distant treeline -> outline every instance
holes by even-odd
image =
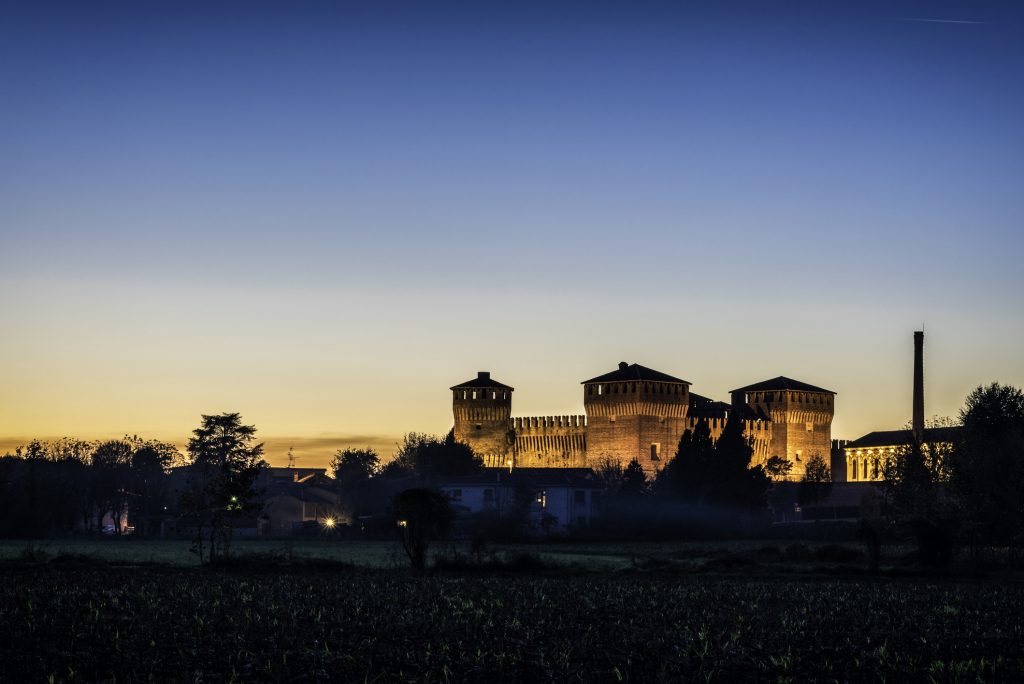
[[[30,538],[59,536],[79,532],[89,533],[101,531],[105,519],[115,533],[121,533],[128,510],[138,534],[152,533],[152,521],[173,503],[166,483],[170,468],[185,461],[174,445],[132,436],[119,440],[91,442],[70,438],[47,441],[35,440],[0,458],[0,536]]]

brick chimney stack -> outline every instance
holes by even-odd
[[[923,440],[925,427],[924,410],[923,365],[923,331],[914,331],[914,364],[913,397],[912,432],[914,439],[919,443]]]

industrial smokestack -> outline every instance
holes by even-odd
[[[914,364],[912,433],[915,440],[919,443],[923,441],[925,425],[924,414],[923,361],[923,331],[914,331]]]

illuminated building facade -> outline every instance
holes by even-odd
[[[563,468],[592,467],[608,462],[625,465],[635,458],[649,474],[658,471],[673,456],[682,433],[706,421],[713,439],[717,439],[729,419],[742,419],[745,433],[754,447],[753,463],[759,464],[776,455],[792,463],[790,477],[798,480],[812,454],[829,460],[835,392],[781,376],[732,391],[732,403],[718,402],[691,392],[689,382],[640,365],[621,362],[614,371],[583,381],[584,414],[567,416],[513,417],[511,404],[514,388],[490,377],[490,372],[480,372],[477,377],[452,388],[455,438],[471,446],[488,467],[520,467]]]

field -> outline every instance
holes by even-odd
[[[619,570],[646,564],[670,563],[674,565],[697,568],[735,557],[758,560],[759,565],[778,570],[780,560],[798,570],[815,559],[815,553],[824,548],[836,549],[833,544],[808,542],[794,545],[791,541],[730,541],[726,542],[668,543],[548,543],[536,545],[502,545],[487,550],[500,553],[533,553],[549,565],[594,570]],[[84,539],[46,540],[33,542],[0,540],[0,561],[18,559],[28,553],[49,557],[70,556],[85,556],[120,564],[163,564],[186,567],[198,566],[198,557],[190,551],[190,542],[183,540],[146,540],[112,539]],[[409,563],[397,543],[392,541],[284,540],[237,540],[232,551],[241,556],[275,556],[281,558],[332,561],[368,568],[404,568]],[[466,544],[453,546],[435,545],[435,553],[468,552]],[[784,552],[800,547],[809,553],[809,559],[794,558]],[[862,554],[858,545],[847,545],[842,548],[854,554]],[[906,553],[906,549],[889,547],[890,556]],[[771,550],[779,551],[778,558],[771,558]]]
[[[784,554],[745,544],[542,547],[545,565],[531,571],[449,572],[417,577],[403,567],[391,543],[313,543],[291,546],[292,559],[324,558],[332,563],[268,563],[213,570],[193,566],[186,543],[116,543],[96,546],[112,563],[87,557],[88,543],[37,545],[27,554],[24,542],[2,544],[0,550],[9,560],[0,563],[0,680],[5,681],[628,681],[1005,681],[1024,681],[1024,585],[1017,581],[976,581],[868,575],[849,565],[830,566],[835,574],[827,575],[813,552],[803,571]],[[241,545],[254,558],[280,558],[281,544],[254,542]],[[702,558],[698,567],[678,559]]]

